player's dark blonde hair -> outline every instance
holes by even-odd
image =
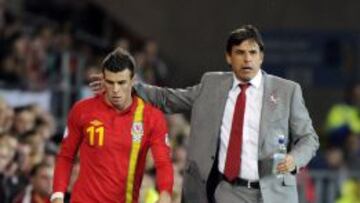
[[[131,77],[135,76],[134,75],[135,63],[134,59],[129,52],[121,48],[116,48],[115,50],[108,54],[105,58],[102,63],[102,68],[103,74],[105,70],[107,70],[113,72],[118,72],[122,71],[126,69],[129,69],[131,73]]]

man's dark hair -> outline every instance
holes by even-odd
[[[226,52],[230,54],[232,50],[232,47],[240,44],[244,41],[250,39],[254,40],[259,46],[261,51],[263,52],[264,50],[264,45],[261,34],[260,33],[258,29],[252,25],[245,25],[231,32],[228,38],[226,46]]]
[[[32,177],[36,176],[41,169],[46,168],[52,168],[52,166],[48,164],[42,162],[37,164],[31,169],[30,174],[31,178]]]
[[[131,54],[125,50],[121,48],[116,48],[116,49],[106,56],[102,63],[102,68],[103,74],[105,70],[107,70],[113,72],[118,72],[122,71],[126,69],[129,69],[131,73],[131,77],[133,77],[134,73],[135,65],[135,61]]]

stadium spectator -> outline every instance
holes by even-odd
[[[50,203],[49,199],[51,192],[53,177],[53,166],[41,163],[36,165],[35,165],[30,174],[31,178],[30,184],[15,198],[14,203],[22,203],[26,202],[31,203]]]
[[[329,142],[333,145],[336,145],[342,147],[347,137],[348,136],[353,133],[356,134],[360,134],[360,82],[355,83],[350,85],[345,93],[345,99],[344,103],[336,104],[331,108],[327,116],[325,126],[326,133],[329,138]]]

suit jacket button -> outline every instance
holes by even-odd
[[[211,156],[211,159],[214,160],[215,160],[215,156]]]

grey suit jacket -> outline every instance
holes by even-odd
[[[209,175],[217,156],[217,149],[222,119],[228,93],[233,83],[233,72],[210,72],[203,75],[201,81],[198,85],[184,89],[163,88],[139,84],[134,87],[138,94],[166,112],[170,113],[191,111],[191,129],[188,150],[188,159],[184,176],[183,193],[183,202],[196,203],[207,203],[206,184],[210,182]],[[294,157],[297,168],[304,167],[315,154],[319,146],[318,136],[314,130],[307,110],[304,103],[301,88],[297,83],[264,73],[264,91],[261,115],[258,154],[259,171],[261,191],[264,203],[294,203],[298,202],[296,186],[296,177],[292,174],[285,174],[283,178],[278,178],[272,174],[272,156],[277,148],[274,140],[279,133],[288,136],[288,152]]]

